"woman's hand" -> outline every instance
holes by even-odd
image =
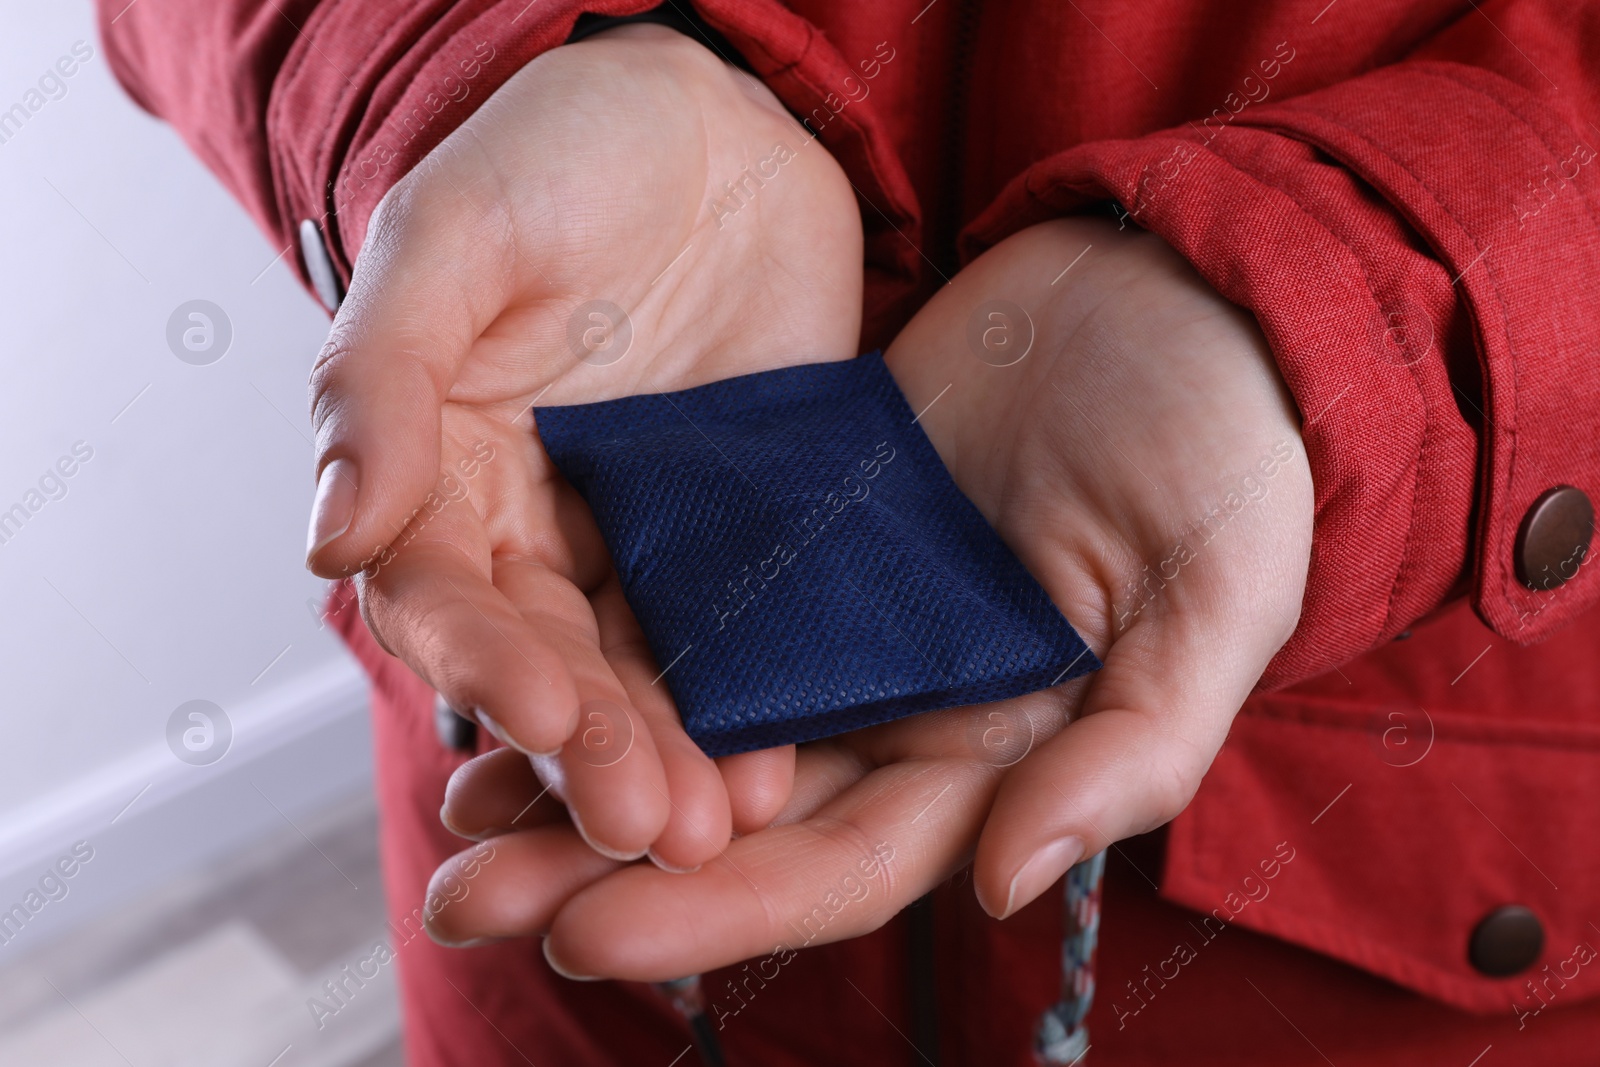
[[[888,363],[952,474],[1104,661],[1104,670],[1052,690],[993,705],[924,715],[800,748],[792,796],[773,826],[734,840],[717,860],[686,876],[591,856],[553,810],[539,829],[497,838],[498,860],[478,873],[474,896],[439,919],[441,936],[451,940],[549,931],[545,952],[563,972],[634,979],[668,979],[798,944],[799,929],[828,942],[869,932],[976,856],[975,888],[988,911],[1004,917],[1041,894],[1076,859],[1173,818],[1192,796],[1246,695],[1297,621],[1312,540],[1312,488],[1295,412],[1259,330],[1155,237],[1088,220],[1061,220],[1019,233],[967,267],[914,318],[888,352]],[[538,787],[506,757],[493,753],[461,769],[445,809],[452,825],[475,834],[502,832]],[[875,856],[875,883],[823,925],[803,921]]]
[[[385,197],[374,215],[345,301],[311,378],[319,478],[308,543],[308,565],[328,578],[357,573],[363,611],[378,641],[503,740],[529,753],[556,753],[541,763],[596,849],[625,858],[651,853],[668,867],[692,867],[717,854],[735,824],[768,819],[792,754],[732,761],[727,782],[765,790],[776,770],[776,795],[735,790],[740,811],[731,813],[724,778],[685,736],[637,634],[590,513],[541,450],[530,408],[681,388],[759,369],[853,356],[860,320],[862,242],[857,205],[843,172],[763,87],[689,39],[657,26],[631,25],[546,53],[519,72]]]
[[[976,852],[975,885],[986,910],[1000,918],[1032,900],[1078,859],[1171,820],[1188,804],[1248,693],[1298,621],[1311,548],[1313,493],[1296,410],[1268,348],[1248,313],[1224,301],[1156,236],[1087,220],[1061,220],[1020,233],[962,272],[970,291],[940,293],[898,338],[888,360],[914,409],[950,388],[921,421],[954,477],[1105,662],[1077,702],[1067,697],[1062,710],[1073,721],[1007,773]],[[993,306],[995,299],[1021,306],[1025,316]],[[1033,351],[1020,353],[1031,323]],[[950,344],[952,332],[972,341]]]

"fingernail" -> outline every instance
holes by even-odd
[[[600,844],[593,840],[583,826],[579,816],[569,805],[568,812],[573,825],[585,842],[597,853],[620,862],[633,862],[647,855],[648,849],[642,849],[632,853],[622,852]]]
[[[466,949],[499,943],[509,939],[497,937],[484,937],[455,942],[449,942],[429,935],[439,946],[454,949]]]
[[[694,873],[702,867],[698,864],[690,867],[677,867],[664,862],[653,849],[647,850],[647,856],[654,865],[666,872],[677,874],[683,874]]]
[[[455,836],[478,842],[485,841],[491,834],[475,834],[469,833],[455,825],[448,815],[448,805],[443,805],[440,810],[439,815],[440,822],[449,832]]]
[[[307,543],[307,556],[308,564],[325,546],[349,529],[354,517],[358,484],[357,469],[352,460],[341,458],[332,461],[324,467],[319,477],[311,514]]]
[[[558,757],[551,755],[530,755],[526,757],[537,778],[545,786],[549,793],[563,804],[567,804],[566,775]]]
[[[1038,897],[1084,855],[1085,842],[1077,836],[1066,836],[1040,847],[1015,874],[1010,884],[1005,909],[995,918],[1004,920],[1022,906]]]
[[[434,917],[424,912],[423,919],[424,930],[431,940],[442,947],[457,949],[476,947],[483,945],[495,943],[507,939],[500,937],[489,936],[459,940],[453,940],[440,933],[434,925]]]
[[[532,758],[551,759],[560,753],[560,749],[547,753],[534,752],[513,739],[497,721],[480,708],[474,709],[474,715],[480,724],[493,736],[503,744]]]
[[[488,732],[503,744],[527,755],[533,755],[529,751],[515,741],[496,720],[481,708],[474,708],[473,712],[476,719]]]
[[[549,966],[559,974],[570,980],[587,982],[601,980],[597,977],[579,974],[557,960],[550,946],[550,940],[547,936],[543,941],[543,952]]]

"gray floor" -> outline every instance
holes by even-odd
[[[387,940],[376,847],[376,817],[370,799],[361,798],[254,848],[246,855],[165,888],[0,968],[0,1067],[291,1067],[400,1067],[399,1019],[392,964],[341,1003],[327,998],[322,982],[370,954],[376,942]],[[315,1000],[338,1010],[315,1012]]]

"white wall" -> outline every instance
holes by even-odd
[[[138,890],[364,784],[370,773],[359,673],[311,610],[324,591],[301,563],[312,480],[305,378],[328,322],[274,248],[171,131],[127,101],[111,77],[86,0],[42,4],[0,0],[0,112],[19,102],[80,41],[94,55],[0,147],[0,508],[39,506],[0,548],[4,744],[0,744],[0,911],[74,838],[92,835],[98,854],[57,923],[86,915],[96,900]],[[213,701],[225,711],[236,733],[226,757],[207,767],[182,763],[167,745],[167,722],[176,707],[195,698]],[[193,298],[214,302],[231,322],[232,346],[210,366],[185,363],[168,347],[167,326],[174,309]],[[53,499],[28,495],[77,442],[92,452]]]

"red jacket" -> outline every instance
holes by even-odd
[[[1600,848],[1599,582],[1570,533],[1533,520],[1551,489],[1600,500],[1600,5],[1542,0],[1232,0],[933,1],[701,0],[695,6],[838,158],[858,190],[867,242],[865,348],[885,343],[937,285],[979,250],[1049,215],[1104,209],[1166,238],[1224,295],[1255,313],[1300,408],[1316,490],[1315,539],[1301,625],[1271,666],[1191,808],[1161,837],[1122,846],[1109,872],[1092,1063],[1471,1063],[1591,1063],[1600,1046]],[[533,55],[564,42],[579,12],[632,13],[655,0],[149,0],[102,0],[103,36],[116,73],[141,104],[172,122],[280,244],[301,240],[302,220],[343,281],[381,194]],[[458,761],[434,742],[423,683],[372,645],[352,610],[343,628],[374,675],[386,857],[413,1063],[668,1063],[685,1045],[681,1023],[646,990],[552,980],[534,944],[448,952],[401,934],[435,862],[455,846],[435,820],[444,778]],[[897,923],[870,938],[805,953],[724,1030],[735,1064],[921,1062],[888,1023],[905,1030],[903,930]],[[949,886],[938,908],[943,1063],[1024,1063],[1031,1023],[1056,990],[1054,901],[999,925],[982,918],[965,886]],[[1531,908],[1545,936],[1542,955],[1511,978],[1481,974],[1468,950],[1480,920],[1510,903]],[[1553,570],[1564,582],[1536,591],[1525,580]]]

